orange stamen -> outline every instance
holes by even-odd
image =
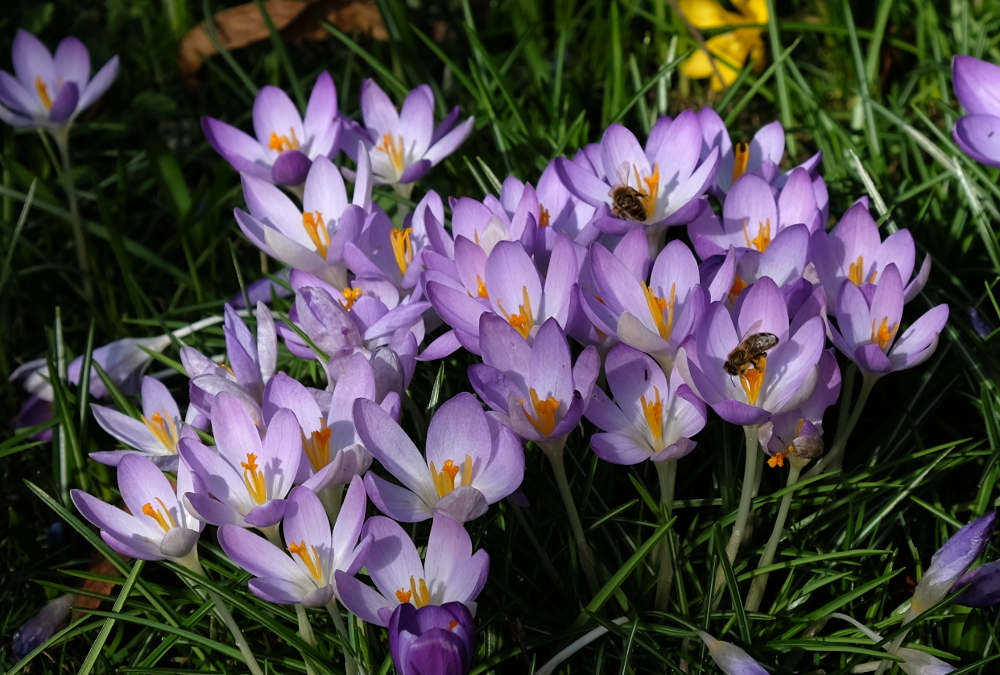
[[[779,452],[769,458],[767,463],[771,468],[778,467],[783,467],[785,457],[790,453],[786,452]]]
[[[762,253],[766,251],[771,242],[771,224],[769,219],[765,219],[767,221],[758,223],[758,235],[751,240],[747,228],[748,220],[744,220],[743,231],[747,248],[754,248]]]
[[[473,460],[470,455],[466,455],[465,459],[460,465],[456,465],[451,458],[445,461],[439,472],[434,463],[430,461],[429,466],[431,477],[440,498],[442,498],[451,493],[456,486],[455,479],[461,472],[461,478],[457,486],[467,486],[471,484]]]
[[[350,311],[357,299],[361,297],[365,292],[360,288],[345,287],[341,292],[344,298],[344,301],[338,301],[345,311]]]
[[[730,290],[728,298],[730,303],[735,303],[740,294],[745,290],[748,285],[738,274],[736,274]]]
[[[884,316],[876,329],[877,320],[873,320],[872,325],[871,344],[879,344],[883,351],[887,350],[898,329],[899,324],[897,323],[890,328],[888,324],[888,319]]]
[[[766,355],[760,355],[756,361],[755,368],[753,363],[739,375],[741,383],[750,405],[756,405],[762,386],[766,369]]]
[[[534,416],[525,409],[524,398],[519,399],[522,411],[532,426],[544,437],[550,436],[556,425],[556,413],[559,407],[559,403],[554,397],[550,396],[545,399],[540,399],[535,389],[530,387],[529,392],[532,406],[535,412]]]
[[[410,601],[411,595],[411,591],[400,589],[395,592],[395,594],[400,603],[406,603]]]
[[[539,227],[544,227],[549,226],[550,222],[550,213],[545,207],[540,205],[539,224],[538,222]]]
[[[304,212],[302,218],[302,225],[314,246],[321,257],[325,259],[327,255],[328,247],[330,243],[330,236],[320,211],[314,212]]]
[[[298,555],[306,566],[312,576],[316,581],[320,581],[322,577],[322,561],[319,556],[315,546],[306,547],[304,539],[301,543],[290,542],[287,550],[294,555]]]
[[[151,419],[142,416],[142,421],[149,430],[163,446],[171,452],[177,454],[178,431],[172,417],[168,414],[166,418],[158,412],[155,412]]]
[[[637,187],[646,215],[647,220],[655,214],[658,198],[659,169],[658,164],[654,164],[652,174],[648,177],[641,179],[637,167],[633,165],[633,169]]]
[[[863,256],[858,256],[857,260],[849,265],[849,270],[848,279],[857,286],[859,286],[863,283],[864,263]]]
[[[395,259],[401,274],[405,276],[407,272],[409,265],[413,261],[414,255],[411,238],[412,228],[406,228],[404,229],[393,229],[390,233],[391,244]]]
[[[328,428],[325,421],[321,417],[321,429],[316,431],[312,431],[308,438],[303,432],[302,437],[303,448],[314,471],[319,471],[329,464],[331,455],[329,442],[332,435],[332,429]]]
[[[289,128],[290,136],[280,135],[272,131],[269,138],[268,149],[277,151],[279,154],[289,150],[300,150],[300,145],[294,128]]]
[[[732,176],[732,184],[745,174],[748,164],[750,156],[750,149],[748,143],[737,143],[734,147],[734,162]]]
[[[510,315],[503,308],[499,298],[497,302],[499,308],[511,325],[526,339],[531,336],[531,332],[534,327],[534,318],[532,310],[531,301],[526,286],[523,286],[523,303],[519,307],[520,311],[516,314]]]
[[[663,406],[658,388],[654,386],[655,398],[654,402],[648,402],[644,394],[640,396],[640,401],[646,422],[657,444],[662,441],[662,420]]]
[[[259,505],[267,501],[266,489],[263,472],[261,471],[256,462],[257,456],[253,453],[247,453],[247,462],[241,462],[241,466],[244,470],[243,475],[246,487],[251,498]]]
[[[168,509],[160,499],[156,497],[156,501],[160,504],[161,509],[155,509],[150,502],[143,505],[142,510],[143,514],[153,518],[165,533],[173,527],[178,527],[177,523]]]
[[[399,134],[395,140],[389,132],[383,135],[382,142],[374,148],[376,150],[385,153],[389,158],[393,166],[397,173],[402,173],[404,166],[404,156],[403,137]]]
[[[43,105],[48,112],[52,109],[53,102],[47,91],[47,86],[38,75],[35,79],[35,87],[39,97]]]
[[[485,299],[489,299],[489,294],[486,285],[481,276],[477,275],[476,279],[477,281],[477,297]]]
[[[641,282],[643,290],[651,316],[658,331],[660,336],[665,340],[669,340],[671,335],[674,316],[675,297],[676,285],[672,283],[669,300],[656,296],[645,282]],[[667,314],[666,321],[664,317],[665,310]]]

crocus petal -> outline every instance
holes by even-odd
[[[951,591],[957,590],[965,586],[969,586],[954,602],[962,606],[985,608],[1000,603],[1000,561],[994,561],[985,564],[961,576],[955,583]]]
[[[952,67],[955,93],[961,104],[971,115],[995,114],[1000,108],[1000,66],[969,56],[958,55],[953,58]]]
[[[87,85],[81,94],[77,107],[78,110],[84,110],[94,103],[111,85],[117,76],[119,68],[119,57],[116,55],[109,60],[95,75]]]
[[[64,82],[75,82],[82,92],[89,79],[91,66],[89,52],[79,39],[70,36],[63,39],[58,45],[53,58],[54,69],[61,77]]]
[[[389,415],[373,401],[361,399],[354,402],[354,418],[358,433],[364,444],[376,459],[394,476],[407,487],[432,504],[436,501],[436,491],[431,481],[426,462],[409,437]]]
[[[954,140],[964,152],[974,159],[984,164],[1000,168],[1000,117],[990,114],[962,116],[956,123],[952,133]]]
[[[365,485],[367,493],[372,502],[378,509],[391,518],[399,522],[420,522],[432,516],[432,507],[413,491],[389,482],[370,472],[365,475]],[[436,504],[437,500],[433,499],[431,504]]]
[[[913,367],[921,363],[931,356],[937,343],[939,335],[947,321],[949,314],[949,307],[945,304],[941,304],[928,311],[909,327],[896,342],[889,354],[889,358],[894,371]]]
[[[597,456],[604,460],[615,464],[626,465],[632,465],[637,464],[651,457],[650,449],[639,446],[633,438],[628,435],[620,433],[598,433],[591,436],[591,447]]]
[[[275,161],[272,167],[271,176],[274,184],[298,186],[304,182],[312,164],[308,156],[297,150],[289,150],[282,153]]]
[[[455,152],[458,148],[468,137],[471,133],[474,127],[475,121],[475,117],[470,117],[435,142],[424,155],[424,159],[430,161],[432,165],[436,165],[448,156]]]
[[[52,124],[62,124],[69,120],[77,108],[79,97],[79,89],[77,84],[73,82],[66,82],[58,91],[49,113],[49,119]]]
[[[718,640],[704,631],[698,631],[698,635],[708,647],[713,660],[726,675],[768,675],[766,670],[744,651],[735,645],[730,643]]]

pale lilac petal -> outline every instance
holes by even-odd
[[[605,204],[611,204],[608,184],[579,165],[564,158],[555,158],[555,164],[556,170],[564,186],[575,196],[586,203],[596,207]]]
[[[936,347],[940,333],[947,321],[949,314],[949,307],[945,304],[941,304],[928,311],[909,327],[896,342],[889,354],[889,358],[893,370],[899,370],[913,367],[921,363],[930,357]]]
[[[400,602],[393,597],[392,602],[373,589],[347,573],[337,570],[336,575],[337,594],[342,603],[354,614],[365,621],[371,624],[384,627],[386,623],[379,616],[379,609],[395,608]]]
[[[972,115],[992,115],[1000,111],[1000,67],[988,62],[968,56],[958,55],[953,58],[952,67],[955,94],[962,106]]]
[[[444,514],[448,519],[463,523],[473,520],[485,514],[488,509],[488,504],[484,495],[476,487],[466,486],[458,486],[434,505],[434,514]]]
[[[271,177],[275,184],[297,186],[303,184],[312,165],[312,161],[302,152],[295,150],[289,150],[280,154],[272,166]]]
[[[218,532],[219,542],[225,552],[236,564],[256,577],[279,577],[287,580],[294,581],[303,577],[302,571],[287,553],[262,537],[245,529],[231,525],[223,525]]]
[[[360,101],[361,110],[365,125],[376,140],[380,140],[382,135],[388,133],[397,134],[399,125],[399,116],[393,103],[381,88],[372,79],[366,79],[362,82]]]
[[[437,503],[437,499],[432,500],[430,505],[416,493],[406,488],[395,485],[370,472],[365,475],[365,485],[368,496],[376,507],[385,514],[399,522],[420,522],[432,516],[432,505]]]
[[[95,102],[111,85],[117,76],[119,68],[119,57],[116,55],[109,60],[95,75],[90,81],[81,93],[79,101],[76,108],[81,111],[87,108]]]
[[[291,140],[293,134],[301,142],[305,140],[305,135],[300,115],[295,105],[284,91],[277,87],[268,85],[261,88],[255,99],[252,113],[254,130],[258,141],[262,147],[267,147],[272,133],[278,136],[284,136]]]
[[[63,39],[59,44],[53,57],[54,70],[64,82],[75,82],[79,88],[82,92],[89,79],[90,75],[90,61],[89,52],[79,39],[70,36]]]
[[[419,451],[408,436],[384,410],[372,401],[360,399],[354,402],[354,418],[358,433],[365,446],[382,465],[405,486],[419,495],[425,502],[432,503],[436,501],[436,491],[430,477],[427,464]]]
[[[595,454],[603,460],[620,465],[632,465],[637,464],[651,457],[650,449],[638,446],[631,436],[621,433],[596,433],[591,438],[591,447]]]
[[[414,545],[400,525],[386,517],[374,516],[367,521],[362,531],[362,538],[372,537],[373,541],[365,561],[365,566],[376,586],[386,597],[393,597],[396,590],[409,589],[410,577],[423,578],[424,568]],[[340,587],[340,575],[338,575],[338,587]]]
[[[68,82],[59,88],[49,113],[49,119],[52,124],[63,124],[73,115],[77,108],[79,97],[79,90],[77,84],[73,82]]]
[[[12,48],[12,60],[15,73],[24,88],[29,91],[34,91],[37,77],[44,83],[51,86],[56,80],[56,74],[51,53],[39,39],[30,33],[22,29],[18,29],[16,33]]]
[[[432,165],[436,165],[453,153],[461,146],[471,133],[474,127],[475,121],[475,117],[470,117],[439,139],[437,139],[429,149],[424,154],[424,159],[430,161]]]
[[[337,92],[333,79],[328,72],[324,71],[318,77],[311,92],[307,107],[303,125],[305,137],[314,139],[322,134],[331,126],[337,123],[336,119],[338,115]]]
[[[461,393],[447,401],[439,408],[431,420],[427,430],[426,443],[426,457],[428,465],[432,463],[439,471],[449,459],[456,464],[461,464],[467,456],[471,457],[474,466],[482,467],[489,459],[491,444],[491,434],[481,405],[473,394]]]
[[[455,579],[461,567],[469,561],[473,553],[471,538],[460,523],[441,515],[435,515],[428,540],[425,567],[425,578],[429,588],[440,587],[451,588],[462,581]]]

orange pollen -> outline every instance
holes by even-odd
[[[741,384],[746,395],[750,405],[756,405],[762,386],[766,370],[766,354],[760,356],[739,374]]]
[[[734,147],[734,160],[732,176],[732,184],[745,174],[748,164],[750,156],[750,149],[748,143],[737,143]]]
[[[633,169],[638,190],[648,220],[655,212],[658,199],[659,169],[658,164],[654,164],[652,174],[648,177],[641,179],[637,167],[633,165]]]
[[[410,601],[411,595],[411,591],[400,589],[395,592],[395,594],[400,603],[406,603]]]
[[[871,343],[879,345],[883,351],[887,350],[896,333],[899,324],[897,323],[890,328],[888,324],[888,319],[883,317],[880,323],[876,329],[877,320],[873,320],[872,324]]]
[[[52,109],[53,102],[48,93],[47,86],[38,75],[35,79],[35,87],[39,97],[43,105],[48,112]]]
[[[522,411],[528,420],[532,425],[542,436],[546,437],[550,436],[556,425],[556,414],[560,404],[554,397],[550,396],[545,399],[540,399],[535,389],[530,387],[529,392],[532,406],[535,412],[535,417],[525,409],[524,398],[519,399]]]
[[[488,299],[489,295],[486,285],[481,276],[477,275],[476,279],[477,281],[477,295],[479,298]]]
[[[382,142],[375,147],[375,150],[385,153],[389,158],[395,170],[400,173],[404,170],[404,156],[403,137],[398,134],[394,140],[391,133],[387,133],[383,135]]]
[[[669,340],[672,332],[672,327],[674,315],[676,284],[671,285],[669,300],[656,296],[645,282],[641,282],[643,290],[651,316],[658,331],[660,336],[665,340]],[[664,317],[664,312],[666,312],[666,320]]]
[[[465,459],[460,465],[456,465],[451,458],[445,461],[439,472],[433,462],[429,463],[430,474],[438,495],[442,498],[449,494],[458,486],[467,486],[471,485],[473,461],[470,455],[466,455]],[[456,486],[455,478],[461,474],[461,478]]]
[[[319,471],[324,467],[328,465],[330,461],[330,439],[332,435],[332,429],[327,427],[325,421],[321,417],[321,430],[313,431],[308,438],[303,432],[302,437],[303,448],[314,471]]]
[[[411,240],[412,228],[406,228],[404,229],[393,229],[390,234],[391,245],[397,265],[402,275],[406,274],[409,266],[412,262],[414,257],[414,253]]]
[[[771,468],[778,467],[783,467],[785,458],[790,452],[779,452],[769,458],[767,463]]]
[[[150,502],[143,505],[142,510],[143,514],[153,518],[165,533],[173,527],[178,526],[170,511],[160,499],[156,497],[156,501],[160,504],[161,509],[155,509]]]
[[[257,456],[253,453],[247,453],[247,462],[241,462],[241,466],[244,470],[243,475],[248,492],[252,499],[259,505],[267,502],[266,488],[263,474],[256,462]]]
[[[357,288],[345,287],[341,292],[345,300],[338,302],[346,311],[350,311],[357,299],[361,297],[364,293],[363,289]]]
[[[168,414],[166,418],[158,412],[155,412],[151,419],[142,415],[142,420],[145,425],[158,441],[168,450],[173,454],[177,454],[177,448],[178,434],[176,426],[172,417]]]
[[[449,622],[449,631],[451,631],[455,629],[459,624],[456,620],[452,620],[450,621]]]
[[[758,223],[758,231],[757,236],[752,239],[750,238],[747,227],[748,220],[744,220],[743,231],[747,248],[754,248],[762,253],[766,251],[771,242],[771,224],[769,219],[765,219],[767,221]]]
[[[410,581],[410,589],[401,588],[395,592],[396,597],[400,603],[410,602],[412,598],[413,604],[418,608],[425,606],[430,604],[430,593],[425,581],[422,577],[418,580],[411,576]]]
[[[646,422],[657,444],[662,441],[662,420],[663,406],[658,388],[654,386],[655,398],[654,402],[648,402],[644,394],[640,396],[640,401]]]
[[[298,555],[306,566],[312,576],[316,581],[320,581],[322,577],[322,562],[314,545],[307,548],[304,540],[300,543],[291,542],[287,549],[292,555]]]
[[[519,307],[520,311],[516,314],[510,315],[503,309],[500,299],[497,300],[497,305],[508,321],[521,335],[525,339],[529,338],[534,327],[534,318],[530,298],[526,286],[523,286],[522,296],[523,302]]]
[[[224,363],[220,364],[219,364],[221,368],[228,372],[229,374],[234,376],[235,378],[235,374],[234,372],[230,366]]]
[[[550,213],[545,207],[540,205],[539,227],[544,227],[549,226],[550,222]]]
[[[272,131],[269,138],[268,149],[277,151],[279,154],[289,150],[300,150],[300,145],[294,128],[289,128],[290,136],[280,135]]]
[[[748,285],[738,274],[735,274],[733,283],[729,292],[729,302],[734,304],[739,296]]]
[[[313,212],[304,212],[302,218],[302,225],[321,258],[326,258],[328,249],[330,242],[330,236],[320,211]]]

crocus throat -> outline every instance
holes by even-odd
[[[741,384],[750,405],[756,405],[762,386],[766,370],[766,355],[761,355],[747,368],[739,375]]]
[[[51,110],[53,102],[47,91],[47,86],[38,75],[35,79],[35,87],[40,100],[47,111]]]
[[[178,433],[173,418],[169,414],[165,417],[158,412],[155,412],[151,419],[143,415],[142,420],[145,425],[160,443],[171,453],[176,454],[177,450]]]
[[[142,510],[143,514],[154,519],[164,532],[168,531],[173,527],[179,526],[170,511],[160,499],[156,498],[161,508],[157,509],[149,502],[143,505]]]
[[[412,602],[418,609],[430,604],[430,594],[425,580],[421,578],[418,580],[411,576],[410,579],[410,590],[400,589],[395,592],[396,597],[400,603]]]
[[[272,131],[269,138],[268,149],[277,151],[280,154],[289,150],[300,150],[300,144],[294,129],[289,127],[289,136],[279,135],[276,132]]]
[[[539,204],[539,221],[538,223],[539,227],[544,227],[549,226],[550,222],[550,214],[548,210],[543,206]]]
[[[321,419],[321,426],[320,430],[312,431],[308,438],[303,432],[302,437],[303,448],[314,471],[319,471],[324,467],[328,465],[330,461],[330,439],[333,431],[327,426],[325,420]]]
[[[322,580],[322,561],[317,551],[315,546],[307,546],[304,540],[299,543],[290,542],[287,549],[292,555],[298,555],[307,568],[314,580],[318,581]]]
[[[404,229],[393,229],[390,233],[390,239],[392,248],[396,263],[400,271],[401,275],[406,275],[409,265],[413,262],[414,255],[411,238],[412,232],[412,228],[406,228]]]
[[[529,394],[533,410],[535,414],[533,415],[526,410],[524,397],[520,399],[521,409],[529,422],[544,438],[551,435],[556,425],[556,414],[560,405],[558,400],[551,396],[544,399],[540,399],[535,389],[530,387]]]
[[[776,467],[783,467],[785,458],[790,454],[798,454],[794,446],[795,445],[788,445],[784,451],[776,453],[768,459],[768,465],[773,468]],[[804,423],[805,419],[800,419],[797,425],[796,437],[800,436]]]
[[[534,327],[534,318],[530,298],[526,286],[522,286],[522,293],[523,304],[519,305],[519,312],[515,314],[508,314],[504,309],[498,297],[497,304],[499,308],[512,327],[514,327],[521,335],[525,339],[529,338]]]
[[[750,238],[747,226],[749,219],[745,219],[743,226],[743,232],[747,248],[753,248],[762,253],[766,251],[771,242],[771,224],[769,218],[762,222],[758,221],[758,233],[754,238]]]
[[[456,464],[450,459],[445,461],[440,471],[438,471],[433,461],[429,463],[430,474],[436,490],[441,499],[452,492],[455,487],[471,485],[473,461],[470,455],[466,455],[464,461],[460,464]],[[460,475],[459,479],[456,483],[456,478]]]
[[[397,173],[402,173],[404,168],[404,154],[403,137],[399,134],[394,139],[391,133],[387,133],[383,135],[381,143],[375,147],[376,150],[385,153],[388,157],[393,167]]]
[[[659,170],[658,163],[653,165],[652,174],[648,177],[640,178],[638,167],[633,165],[633,169],[637,186],[645,212],[647,220],[655,214],[658,198]]]
[[[863,277],[864,273],[864,260],[863,256],[858,256],[857,261],[849,265],[849,272],[848,276],[849,280],[857,286],[861,286],[865,282]],[[877,270],[873,269],[872,274],[866,283],[874,284],[877,276]]]
[[[750,154],[750,149],[748,143],[737,143],[734,147],[734,162],[731,182],[734,183],[743,176],[746,171],[749,162]]]
[[[877,325],[877,320],[873,320],[872,325],[871,340],[871,344],[878,344],[884,352],[887,350],[898,329],[898,323],[894,324],[890,327],[888,324],[888,318],[883,317],[880,324]]]
[[[345,287],[341,292],[344,298],[344,301],[338,301],[339,303],[345,311],[350,311],[354,304],[364,293],[363,289],[359,288]]]
[[[321,258],[326,258],[328,249],[330,242],[330,235],[320,211],[313,212],[304,212],[302,218],[302,225]]]
[[[645,394],[640,396],[640,401],[646,422],[650,430],[657,445],[662,442],[662,425],[663,407],[660,393],[658,388],[654,386],[655,398],[653,402],[647,401]]]
[[[247,453],[247,462],[241,462],[241,467],[244,469],[243,474],[244,481],[250,496],[259,506],[267,501],[265,482],[263,473],[256,463],[257,457],[254,453]]]
[[[748,285],[738,274],[735,274],[733,283],[729,292],[728,299],[730,303],[735,304],[735,303],[739,296]]]
[[[660,336],[665,340],[669,340],[671,335],[674,318],[676,283],[671,285],[669,300],[656,296],[645,282],[641,282],[644,294],[650,313]],[[666,312],[666,318],[663,316]]]

